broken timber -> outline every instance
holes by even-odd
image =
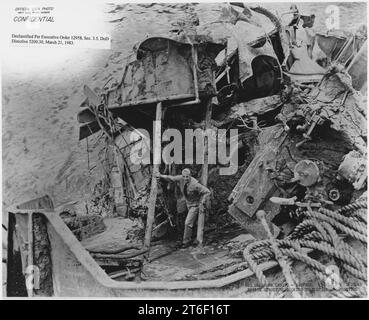
[[[198,245],[202,248],[203,244],[204,224],[205,222],[205,203],[200,205],[198,219],[197,237]],[[201,178],[201,183],[205,186],[207,186],[208,174],[208,143],[209,143],[207,134],[204,138],[204,163],[202,167]],[[204,133],[210,126],[212,111],[212,101],[210,98],[207,103],[204,128]]]
[[[150,248],[152,231],[153,227],[157,194],[158,188],[157,183],[157,179],[159,171],[159,167],[161,155],[161,130],[162,108],[162,102],[158,102],[156,109],[156,117],[154,137],[154,151],[153,155],[154,161],[152,176],[150,195],[148,202],[148,212],[147,216],[145,236],[144,245],[145,248]]]

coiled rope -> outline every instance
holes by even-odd
[[[272,260],[281,261],[279,254],[284,255],[286,264],[282,268],[288,267],[294,282],[296,278],[293,273],[292,262],[299,261],[307,265],[321,281],[325,281],[335,273],[326,265],[308,255],[312,250],[323,253],[334,260],[340,272],[340,290],[330,290],[331,295],[338,297],[358,297],[366,295],[367,268],[366,257],[358,253],[354,248],[344,241],[342,235],[358,240],[366,247],[367,243],[366,227],[367,204],[365,200],[360,199],[335,211],[320,207],[318,211],[307,209],[303,215],[304,219],[286,239],[272,239],[255,241],[247,245],[243,253],[245,259],[256,276],[262,286],[267,287],[269,282],[260,267],[260,263]],[[352,287],[351,281],[355,281],[358,285]]]

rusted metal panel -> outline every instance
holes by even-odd
[[[256,212],[262,204],[269,205],[266,201],[277,189],[270,177],[269,169],[274,169],[277,158],[280,152],[280,148],[285,139],[288,135],[280,124],[266,129],[259,135],[259,144],[262,148],[256,155],[233,190],[229,198],[233,201],[228,210],[228,211],[245,229],[249,230],[251,234],[256,235],[260,238],[266,237],[265,231],[260,227],[260,223],[254,217]]]
[[[154,48],[155,51],[147,51],[140,60],[137,60],[128,64],[125,76],[122,80],[121,88],[122,98],[122,103],[133,101],[150,99],[160,97],[175,96],[181,94],[191,94],[195,96],[194,82],[192,72],[192,67],[188,60],[191,55],[191,46],[179,46],[170,40],[165,40],[166,46]],[[158,39],[157,42],[163,42],[165,39]]]
[[[214,94],[216,90],[213,84],[213,69],[215,65],[215,58],[219,51],[224,48],[223,44],[212,43],[210,39],[198,36],[197,39],[177,41],[168,38],[160,37],[155,37],[147,39],[140,44],[137,53],[137,60],[129,63],[126,67],[121,84],[119,85],[118,92],[111,92],[111,98],[119,99],[121,105],[131,102],[136,104],[140,102],[151,101],[151,103],[155,103],[168,100],[179,100],[187,96],[187,98],[196,97],[199,93],[203,95]],[[213,90],[209,91],[210,86]]]

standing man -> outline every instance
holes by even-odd
[[[291,21],[288,25],[288,26],[292,28],[292,35],[290,41],[291,43],[289,44],[295,45],[297,44],[296,37],[296,32],[298,28],[298,25],[300,21],[300,17],[299,11],[296,5],[294,3],[290,8],[290,12],[287,13],[293,13],[293,17]]]
[[[191,243],[192,233],[194,225],[199,213],[199,209],[204,207],[207,196],[210,194],[210,190],[206,187],[199,183],[196,179],[191,176],[191,172],[188,168],[182,169],[182,174],[177,176],[163,175],[159,173],[158,177],[168,181],[174,182],[178,182],[181,191],[185,198],[188,211],[187,216],[185,222],[185,226],[182,244],[182,248],[188,247]]]
[[[304,28],[306,36],[306,43],[308,55],[312,60],[313,58],[313,50],[315,42],[316,34],[315,30],[313,28],[315,20],[315,15],[313,14],[309,16],[301,16],[301,18],[304,22],[302,26]]]

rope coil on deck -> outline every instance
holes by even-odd
[[[293,279],[297,280],[292,271],[292,262],[299,261],[305,264],[312,270],[319,280],[326,281],[332,275],[333,271],[321,262],[309,256],[307,251],[317,251],[323,253],[334,260],[342,276],[340,278],[342,290],[330,290],[331,294],[338,297],[358,297],[366,295],[367,268],[366,257],[359,254],[354,248],[344,241],[338,233],[346,235],[361,242],[366,247],[367,243],[366,228],[366,215],[367,203],[363,200],[358,200],[337,210],[333,211],[320,207],[318,211],[308,210],[303,214],[304,219],[293,231],[287,238],[279,240],[275,239],[261,240],[253,242],[246,246],[243,253],[245,259],[248,263],[250,268],[255,274],[262,286],[266,287],[268,282],[260,267],[260,263],[272,260],[278,261],[282,268],[288,268]],[[283,261],[287,261],[285,265],[281,266],[281,258],[276,256],[276,252],[281,254],[285,257]],[[350,284],[348,278],[359,284],[354,287]]]

